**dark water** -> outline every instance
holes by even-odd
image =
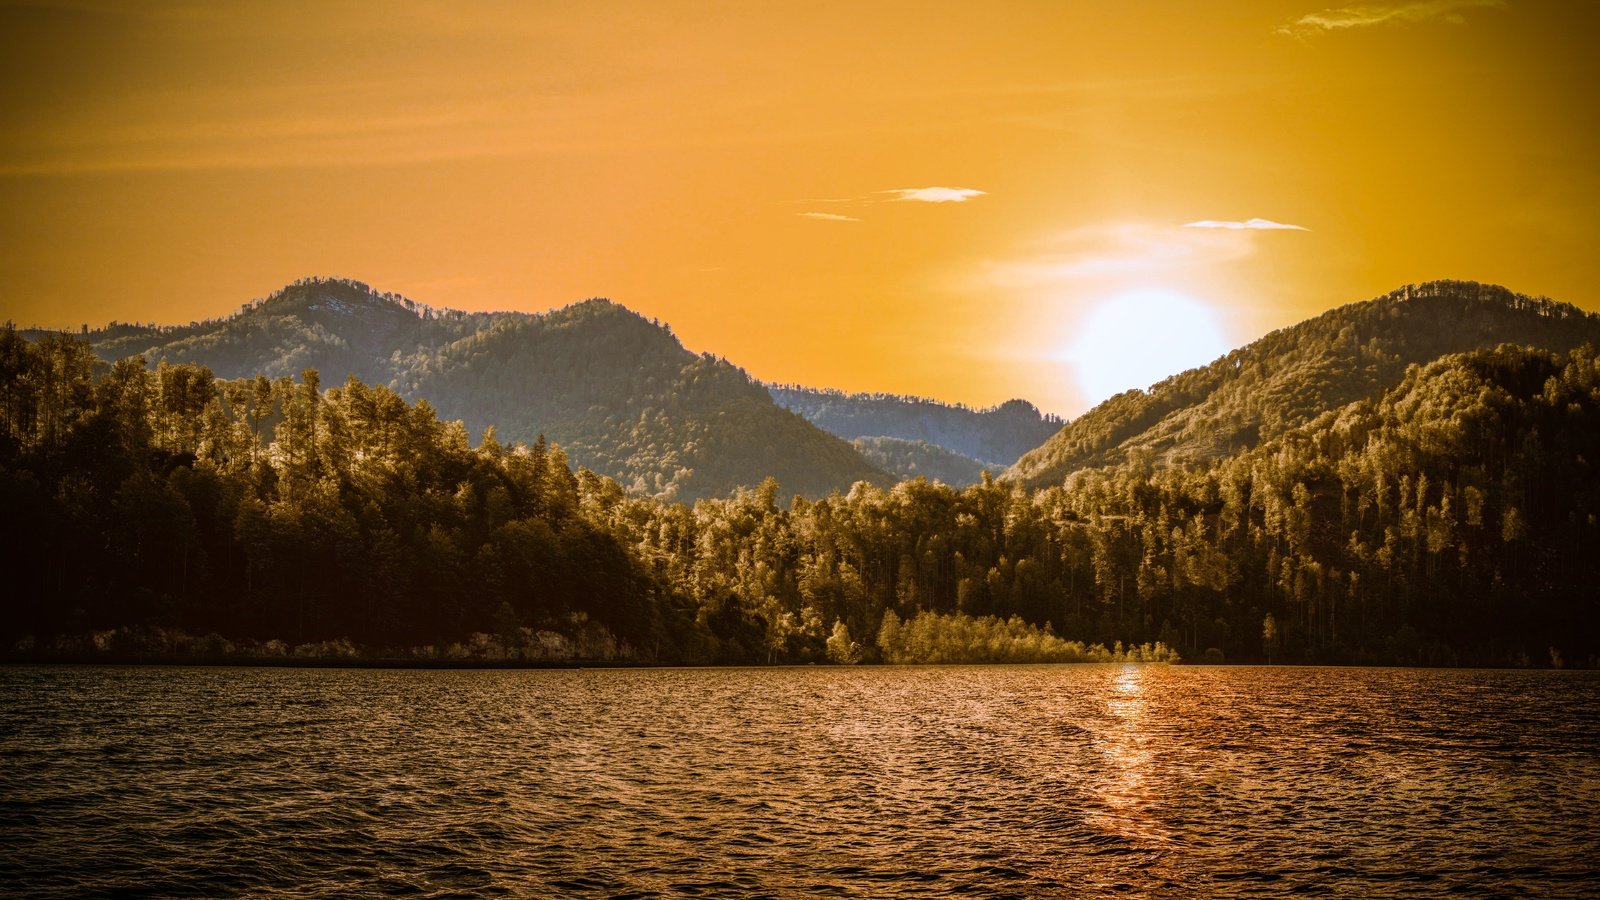
[[[1353,896],[1600,896],[1600,676],[1589,673],[1109,666],[481,672],[57,667],[0,669],[0,893],[75,896],[97,893],[350,895],[1008,896],[1314,894]]]

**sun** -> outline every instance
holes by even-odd
[[[1112,296],[1098,303],[1086,319],[1065,357],[1075,368],[1079,391],[1090,405],[1129,389],[1147,387],[1171,375],[1208,363],[1231,349],[1213,308],[1201,300],[1171,290],[1139,290]]]

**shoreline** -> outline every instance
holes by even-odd
[[[58,666],[322,669],[406,670],[528,670],[769,669],[800,668],[875,669],[926,667],[995,667],[1125,665],[1175,666],[1185,668],[1382,669],[1553,672],[1594,672],[1600,669],[1579,666],[1443,665],[1403,665],[1387,663],[1315,662],[1237,662],[1209,663],[1201,661],[1157,662],[1132,661],[1012,662],[961,662],[837,664],[824,662],[768,664],[649,663],[599,659],[558,661],[417,659],[402,657],[357,658],[224,657],[174,656],[147,654],[59,654],[0,657],[0,668]]]

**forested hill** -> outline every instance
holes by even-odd
[[[888,476],[849,444],[774,404],[763,387],[726,361],[686,350],[667,328],[606,300],[591,300],[546,314],[474,313],[435,309],[343,279],[304,279],[223,319],[180,326],[113,325],[85,333],[98,355],[109,361],[141,353],[149,362],[198,363],[224,378],[291,377],[313,368],[329,386],[353,374],[365,382],[389,386],[409,400],[426,399],[446,419],[462,419],[474,435],[494,425],[501,440],[533,442],[540,434],[565,448],[573,462],[609,476],[630,490],[671,500],[718,496],[775,476],[785,492],[818,496],[861,480],[884,482]]]
[[[987,409],[974,409],[919,397],[876,393],[848,393],[789,385],[767,385],[774,401],[835,435],[850,440],[861,438],[890,438],[913,442],[920,441],[968,457],[980,466],[1008,466],[1055,434],[1065,423],[1062,418],[1044,414],[1028,402],[1017,398]]]
[[[1231,458],[1185,467],[1154,468],[1141,461],[1084,471],[1038,492],[989,478],[964,490],[920,479],[781,504],[775,482],[690,506],[626,494],[614,481],[570,468],[559,447],[481,442],[385,387],[260,380],[222,382],[197,365],[104,364],[81,341],[55,334],[30,342],[0,328],[0,506],[10,527],[0,546],[0,657],[185,659],[367,656],[491,660],[625,659],[641,662],[959,662],[1169,659],[1172,646],[1188,659],[1475,665],[1600,665],[1600,368],[1590,347],[1563,355],[1512,345],[1446,357],[1410,371],[1379,399],[1354,402]]]
[[[1515,343],[1563,353],[1586,343],[1600,345],[1600,317],[1568,304],[1517,294],[1498,286],[1459,281],[1440,281],[1405,287],[1373,300],[1340,307],[1314,318],[1270,334],[1211,363],[1166,379],[1146,390],[1131,390],[1109,399],[1060,430],[1042,446],[1024,455],[1005,475],[1032,487],[1056,483],[1075,470],[1139,460],[1158,465],[1222,458],[1246,450],[1353,401],[1377,397],[1384,390],[1399,384],[1409,366],[1424,364],[1445,355]]]
[[[726,360],[685,350],[667,329],[608,301],[592,300],[544,315],[504,317],[484,330],[450,344],[408,366],[395,385],[404,395],[427,399],[448,416],[462,418],[472,431],[494,425],[502,437],[526,440],[540,432],[564,447],[574,461],[610,476],[635,493],[682,500],[725,495],[737,486],[753,487],[769,476],[777,479],[785,493],[816,497],[863,480],[885,483],[887,476],[847,443],[775,404],[762,386]]]

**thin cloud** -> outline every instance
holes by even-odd
[[[856,203],[865,204],[908,201],[933,203],[964,202],[980,196],[984,196],[988,193],[978,189],[941,187],[884,190],[862,196],[830,198],[807,198],[790,202],[801,204],[843,204]]]
[[[1073,229],[1034,243],[1025,253],[1010,259],[987,261],[968,287],[1020,289],[1069,285],[1131,275],[1159,277],[1235,261],[1254,254],[1254,235],[1240,229],[1186,231],[1168,226],[1157,226],[1140,223],[1110,223]]]
[[[1295,38],[1306,39],[1341,31],[1385,25],[1405,25],[1440,20],[1453,24],[1461,24],[1465,21],[1460,12],[1468,9],[1505,8],[1505,0],[1421,0],[1417,2],[1383,5],[1360,5],[1327,9],[1302,16],[1279,27],[1276,32]]]
[[[836,198],[810,198],[788,202],[798,204],[852,204],[865,205],[907,201],[927,203],[963,203],[975,198],[985,196],[988,192],[970,188],[935,187],[881,190],[864,196]],[[860,218],[840,214],[808,211],[794,213],[798,216],[826,221],[859,222]]]
[[[1298,225],[1281,223],[1261,218],[1252,218],[1242,221],[1203,220],[1187,223],[1182,227],[1189,228],[1219,229],[1234,230],[1288,230],[1309,231],[1310,229]]]
[[[985,191],[967,188],[929,187],[912,189],[896,189],[883,191],[879,193],[898,195],[890,198],[894,201],[909,201],[933,203],[962,203],[977,197],[987,195]]]

